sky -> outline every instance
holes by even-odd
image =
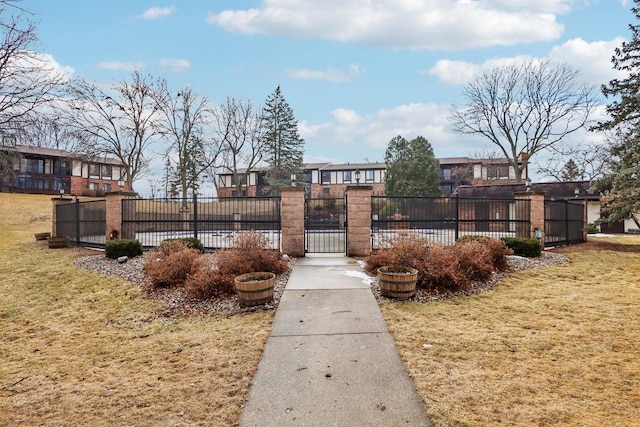
[[[261,105],[278,86],[292,109],[305,142],[304,162],[357,163],[383,161],[388,142],[398,134],[410,140],[419,135],[428,139],[437,157],[475,156],[494,149],[483,138],[453,133],[449,125],[450,106],[463,104],[462,89],[477,72],[493,67],[534,58],[565,62],[581,72],[580,79],[597,87],[618,76],[610,61],[616,47],[631,36],[628,25],[634,22],[631,0],[210,0],[90,0],[23,0],[23,6],[33,12],[38,25],[39,51],[48,55],[72,77],[81,77],[103,85],[129,79],[133,70],[164,78],[174,90],[187,86],[217,106],[229,97]],[[587,132],[572,135],[572,143],[580,144],[600,137]],[[137,191],[144,193],[150,182],[136,182]],[[534,174],[534,181],[545,179]]]

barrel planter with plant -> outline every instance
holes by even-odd
[[[253,272],[237,276],[234,280],[236,291],[239,302],[242,306],[249,307],[261,305],[265,304],[273,300],[275,278],[276,274],[269,272]]]
[[[48,247],[53,249],[54,248],[61,248],[68,247],[69,245],[70,238],[67,236],[52,236],[47,239],[48,241]]]
[[[402,266],[384,266],[377,269],[377,274],[381,295],[386,297],[398,299],[408,299],[414,296],[416,287],[417,277],[418,271],[414,268]]]

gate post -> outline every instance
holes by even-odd
[[[368,256],[371,252],[371,202],[372,186],[347,186],[346,190],[347,202],[347,256]]]
[[[106,218],[105,235],[106,241],[116,238],[125,239],[135,239],[135,231],[132,226],[121,229],[123,216],[122,207],[122,200],[135,197],[137,193],[121,192],[110,192],[105,195],[106,205]]]
[[[529,238],[536,237],[536,229],[538,232],[539,238],[542,248],[544,248],[545,242],[545,192],[531,191],[529,192],[522,192],[514,193],[514,198],[518,200],[530,200],[530,213],[529,217],[530,221],[530,226],[528,230],[520,230],[519,223],[517,226],[516,236]]]
[[[305,257],[305,236],[304,227],[305,205],[305,191],[304,187],[281,187],[281,238],[282,252],[295,257]]]

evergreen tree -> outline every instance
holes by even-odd
[[[385,155],[386,168],[385,179],[385,193],[389,196],[441,196],[440,181],[440,167],[429,141],[420,135],[409,142],[401,136],[397,136],[389,142]]]
[[[602,91],[606,98],[615,98],[607,105],[607,111],[612,119],[599,123],[595,130],[613,130],[617,137],[610,145],[611,163],[611,173],[597,183],[600,188],[611,188],[605,194],[602,201],[602,208],[608,222],[612,222],[628,217],[632,218],[640,229],[640,70],[640,24],[628,25],[632,33],[631,40],[623,42],[621,46],[616,49],[612,60],[613,68],[625,73],[627,77],[623,79],[613,79],[607,84],[602,86]],[[631,9],[636,19],[640,21],[640,0],[634,0],[636,6]]]
[[[580,171],[577,165],[573,160],[574,159],[569,159],[565,164],[561,176],[561,181],[578,181],[583,179],[583,175]]]
[[[290,176],[294,174],[301,176],[303,169],[303,161],[304,141],[298,134],[297,122],[289,105],[284,98],[279,85],[274,92],[269,95],[265,103],[262,126],[262,132],[264,144],[264,158],[268,164],[266,179],[270,187],[267,191],[271,194],[278,194],[279,187],[290,185],[291,181]]]

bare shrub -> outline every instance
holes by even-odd
[[[216,298],[225,298],[234,294],[234,289],[233,278],[230,280],[219,272],[212,256],[200,256],[195,263],[191,274],[189,274],[185,283],[185,288],[189,296],[197,299]]]
[[[374,274],[379,267],[384,266],[396,265],[407,266],[416,268],[416,260],[426,258],[428,255],[430,242],[427,239],[414,233],[409,233],[386,239],[383,243],[384,248],[368,256],[365,260],[365,270]]]
[[[154,288],[179,286],[184,284],[188,276],[192,270],[195,262],[199,255],[198,251],[190,248],[185,243],[178,241],[169,241],[162,243],[159,247],[148,252],[144,258],[144,269],[151,279]]]
[[[508,270],[508,262],[506,256],[515,254],[513,250],[507,246],[503,240],[482,236],[463,236],[458,240],[457,245],[471,241],[476,241],[483,244],[491,251],[492,263],[494,268],[499,271],[504,271]]]
[[[490,278],[494,270],[492,253],[490,247],[486,244],[482,242],[469,240],[469,241],[460,242],[455,245],[451,249],[459,261],[459,267],[465,276],[472,280],[486,280]]]
[[[430,247],[427,256],[416,260],[414,268],[418,269],[418,277],[417,286],[428,289],[456,290],[461,289],[465,289],[469,286],[470,278],[466,275],[461,267],[459,258],[451,246],[435,245]]]

